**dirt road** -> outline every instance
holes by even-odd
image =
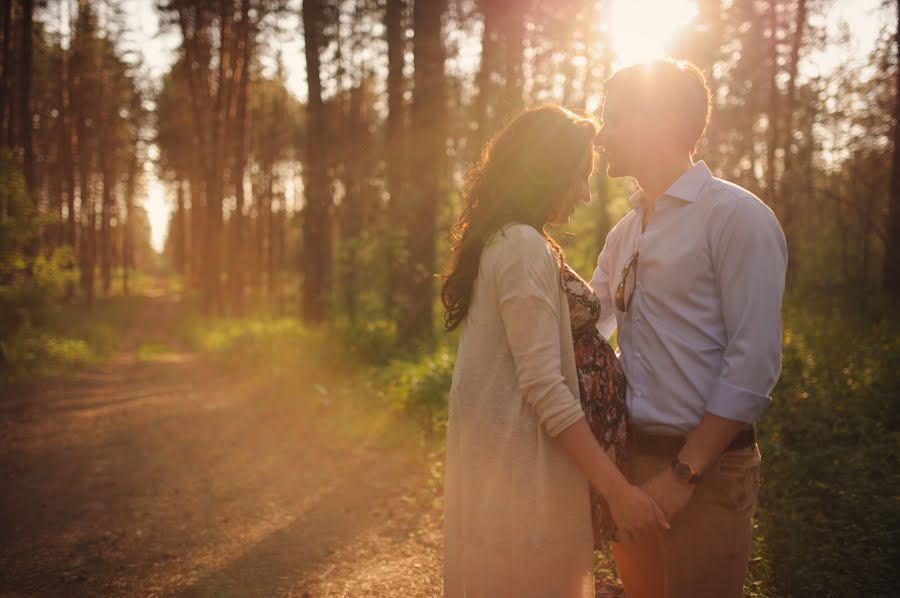
[[[28,388],[6,389],[0,399],[0,596],[435,596],[440,594],[440,553],[439,514],[430,503],[424,461],[414,450],[374,434],[340,438],[328,432],[340,415],[322,406],[322,391],[315,378],[288,393],[267,380],[224,372],[185,351],[165,333],[168,304],[156,298],[127,337],[123,351],[105,365],[83,374],[53,379]],[[170,348],[149,359],[138,357],[148,342]]]

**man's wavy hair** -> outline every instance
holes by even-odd
[[[603,83],[602,90],[604,97],[614,93],[621,103],[640,114],[651,115],[663,113],[677,114],[679,140],[694,153],[708,125],[712,107],[712,96],[703,71],[690,61],[663,58],[652,61],[628,66],[614,73]]]
[[[562,264],[563,258],[562,249],[544,230],[556,201],[568,191],[587,166],[589,173],[594,159],[593,140],[598,130],[598,123],[588,115],[577,113],[557,105],[550,104],[530,108],[516,116],[485,145],[478,161],[468,172],[463,193],[464,207],[451,232],[451,253],[440,296],[445,308],[445,329],[451,332],[464,321],[468,313],[475,280],[478,273],[481,254],[488,240],[504,226],[513,222],[531,225],[546,238]]]

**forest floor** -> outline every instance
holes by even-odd
[[[329,365],[315,363],[307,385],[284,391],[271,377],[249,376],[226,370],[186,348],[171,332],[179,305],[166,296],[148,297],[114,358],[84,373],[63,375],[0,390],[0,596],[173,596],[420,597],[441,595],[440,510],[430,478],[428,459],[416,445],[376,427],[357,426],[353,434],[332,434],[348,415],[324,398],[321,383]],[[601,587],[598,596],[619,596],[617,588]]]

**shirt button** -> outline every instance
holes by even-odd
[[[641,358],[641,353],[639,352],[635,352],[635,357],[639,359]]]
[[[636,396],[641,397],[642,395],[642,391],[638,390],[635,392]]]

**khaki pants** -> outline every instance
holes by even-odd
[[[752,518],[760,485],[760,455],[757,445],[727,452],[711,465],[697,483],[696,491],[687,506],[670,521],[671,530],[660,532],[660,541],[667,598],[741,598],[748,569],[752,536]],[[630,448],[627,466],[630,482],[641,485],[671,463],[672,457],[638,454]]]

